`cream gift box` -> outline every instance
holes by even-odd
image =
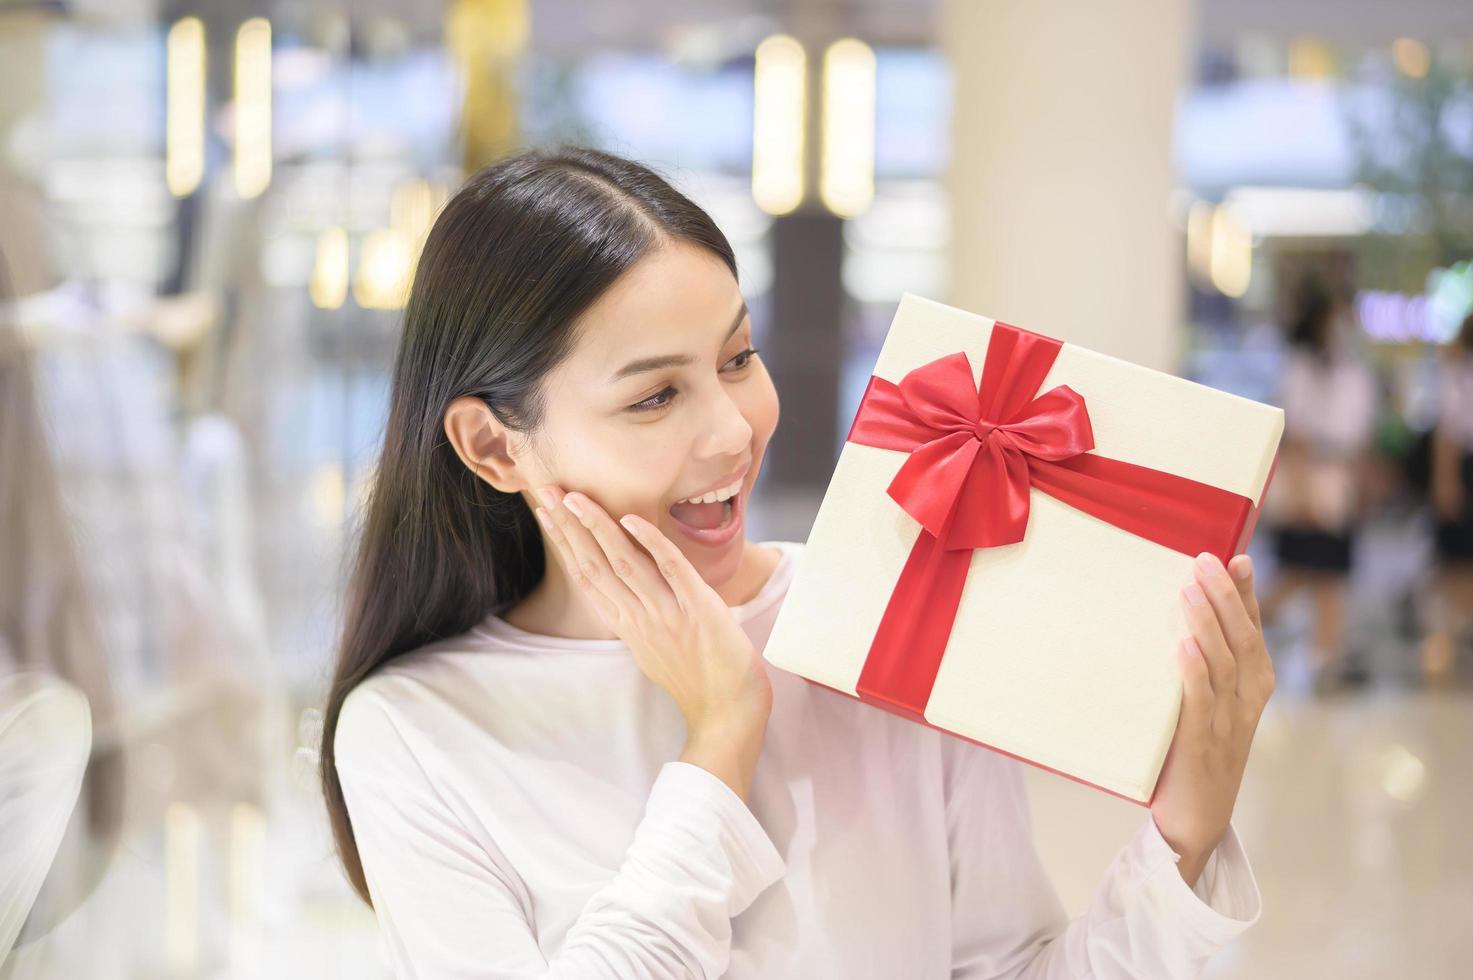
[[[1177,724],[1182,681],[1174,650],[1189,631],[1178,597],[1198,552],[1211,551],[1224,561],[1246,547],[1273,470],[1283,426],[1283,410],[907,293],[898,308],[764,651],[767,662],[829,688],[1139,804],[1149,805]]]

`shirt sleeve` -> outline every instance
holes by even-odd
[[[1177,869],[1178,858],[1150,816],[1111,862],[1084,913],[1070,921],[1034,845],[1031,812],[1021,762],[955,738],[943,737],[943,766],[952,886],[953,980],[1061,980],[1088,977],[1092,980],[1177,980],[1199,976],[1208,960],[1261,917],[1261,896],[1240,840],[1232,826],[1209,858],[1195,887],[1189,888]]]
[[[539,946],[530,892],[504,856],[475,838],[445,804],[402,733],[391,707],[371,692],[355,689],[344,702],[334,743],[340,780],[388,962],[398,978],[559,978],[567,980],[716,978],[730,960],[731,920],[786,871],[782,857],[743,800],[715,775],[694,764],[673,760],[660,769],[620,869],[587,902],[555,951]]]

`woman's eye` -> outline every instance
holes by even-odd
[[[634,411],[651,411],[666,407],[672,403],[677,393],[676,388],[668,387],[647,398],[628,407]],[[759,352],[757,348],[748,348],[733,356],[728,365],[735,365],[734,370],[740,371],[748,367],[753,356]]]
[[[648,398],[630,406],[631,411],[648,411],[664,407],[672,401],[676,390],[667,386],[665,389]],[[661,401],[657,401],[668,394],[671,398]]]
[[[750,362],[752,357],[758,353],[758,349],[754,348],[747,348],[733,357],[731,363],[741,359],[741,363],[737,365],[736,369],[739,370],[746,367]]]

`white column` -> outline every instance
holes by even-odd
[[[1109,3],[1066,3],[1059,0],[942,0],[939,38],[954,76],[953,150],[948,185],[953,210],[949,270],[951,304],[1160,370],[1176,370],[1182,304],[1181,239],[1170,222],[1173,108],[1184,77],[1188,39],[1189,0],[1115,0]],[[1082,913],[1111,858],[1150,815],[1148,810],[1025,765],[1039,853],[1071,914]]]
[[[950,63],[954,81],[953,148],[947,180],[953,208],[948,303],[1155,368],[1174,369],[1182,294],[1178,236],[1170,222],[1173,108],[1184,77],[1189,39],[1189,0],[1115,0],[1109,3],[1067,3],[1057,0],[943,0],[938,24],[940,44]]]

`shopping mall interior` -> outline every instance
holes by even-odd
[[[1473,855],[1466,816],[1473,799],[1473,6],[1461,0],[1126,0],[1110,4],[1008,0],[295,0],[0,0],[0,870],[55,852],[15,886],[0,883],[0,979],[390,977],[376,915],[355,894],[335,853],[319,780],[324,704],[342,631],[348,571],[384,444],[395,358],[421,250],[440,211],[471,174],[525,148],[579,144],[638,159],[706,210],[732,245],[757,347],[783,405],[745,516],[750,541],[807,541],[904,293],[928,298],[1285,411],[1283,443],[1248,546],[1277,686],[1259,723],[1232,816],[1262,893],[1263,917],[1204,966],[1215,979],[1466,977],[1473,957]],[[1037,849],[1070,915],[1082,914],[1142,808],[1026,765]],[[4,799],[44,758],[18,718],[42,696],[23,677],[86,707],[85,771],[50,833],[30,838]]]

